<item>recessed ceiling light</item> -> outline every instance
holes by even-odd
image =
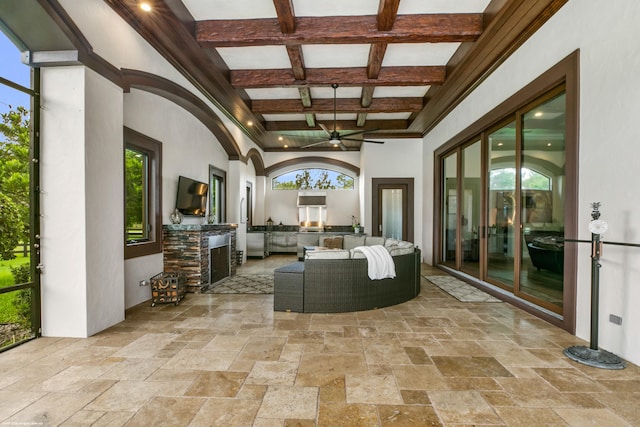
[[[553,145],[551,143],[547,143],[548,148],[549,147]]]
[[[286,144],[285,143],[284,148],[288,148],[288,145]]]
[[[281,136],[279,136],[278,139],[280,141],[282,141],[284,138]]]
[[[501,142],[496,145],[500,146],[503,146],[503,143]]]
[[[142,10],[146,12],[150,12],[152,9],[151,4],[147,2],[143,1],[144,2],[140,2],[139,6]]]
[[[543,114],[543,112],[539,111],[535,113],[534,116],[537,117],[541,117]]]
[[[252,121],[248,121],[247,124],[249,126],[253,126],[253,122]]]

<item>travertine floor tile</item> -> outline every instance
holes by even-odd
[[[162,426],[168,427],[187,426],[196,413],[200,410],[206,399],[202,398],[178,397],[154,397],[147,403],[127,422],[127,426],[133,427]]]
[[[318,426],[327,427],[333,427],[337,426],[348,427],[373,426],[379,425],[379,418],[377,409],[375,405],[358,404],[328,403],[320,405],[318,417]]]
[[[398,404],[403,402],[402,398],[392,375],[381,376],[361,375],[347,375],[345,379],[347,403]]]
[[[315,419],[317,407],[318,388],[314,387],[276,386],[270,386],[267,391],[263,399],[257,416],[261,418],[292,418]]]
[[[246,379],[246,384],[283,385],[293,385],[295,381],[298,365],[297,363],[289,362],[277,362],[259,361],[254,364],[253,368]]]
[[[185,396],[217,397],[235,397],[239,391],[247,375],[242,372],[206,371],[196,378],[186,391]]]
[[[581,427],[588,425],[614,427],[629,427],[632,425],[608,409],[577,409],[561,408],[555,410],[570,426]]]
[[[207,400],[191,421],[189,426],[194,427],[227,426],[243,426],[252,427],[253,423],[262,400],[235,400],[220,398],[213,398]]]
[[[179,306],[143,304],[128,311],[125,321],[88,339],[41,338],[0,354],[0,424],[37,423],[48,425],[85,426],[163,425],[276,427],[345,426],[529,426],[640,425],[640,367],[630,364],[622,371],[601,370],[575,363],[564,356],[561,349],[584,342],[506,303],[462,303],[423,280],[421,294],[412,301],[389,308],[355,313],[319,314],[273,312],[273,295],[231,295],[189,294]],[[431,268],[423,266],[424,274],[434,274]]]
[[[445,424],[452,423],[485,424],[500,424],[501,420],[493,409],[482,397],[478,392],[472,391],[430,391],[429,396],[434,408],[441,419]]]
[[[383,426],[443,426],[433,407],[420,405],[379,405],[378,408],[381,424]]]

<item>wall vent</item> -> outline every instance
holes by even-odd
[[[297,205],[298,207],[313,206],[326,206],[326,194],[298,194]]]

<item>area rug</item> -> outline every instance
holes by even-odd
[[[443,275],[436,276],[423,276],[429,281],[461,302],[500,302],[502,301],[454,277]]]
[[[250,274],[248,275],[238,275],[232,276],[218,284],[210,287],[202,293],[225,294],[273,294],[274,278],[274,274]]]

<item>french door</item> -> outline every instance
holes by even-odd
[[[414,189],[414,182],[413,178],[373,178],[372,183],[372,223],[373,229],[371,234],[375,236],[380,236],[402,240],[413,241]]]
[[[487,283],[497,286],[521,299],[558,314],[563,314],[565,273],[564,236],[566,209],[567,158],[565,142],[565,114],[566,96],[562,87],[523,107],[497,124],[483,131],[476,137],[444,154],[440,160],[440,222],[438,263]]]

